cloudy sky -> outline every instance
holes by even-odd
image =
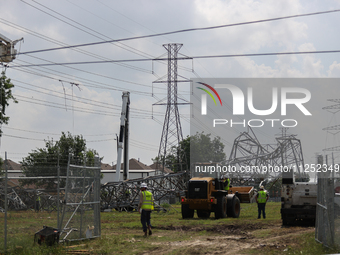
[[[62,132],[70,132],[75,135],[84,135],[88,148],[97,150],[105,163],[113,164],[117,159],[115,136],[119,131],[122,91],[130,91],[131,107],[130,132],[130,156],[148,164],[152,163],[151,158],[157,156],[164,118],[165,107],[152,105],[166,99],[166,84],[152,83],[167,74],[166,61],[151,61],[38,66],[42,64],[101,61],[108,60],[151,59],[167,56],[163,44],[174,43],[184,44],[179,53],[189,57],[219,55],[276,52],[339,50],[339,34],[340,12],[316,15],[207,30],[181,33],[68,49],[30,53],[24,52],[134,37],[187,29],[231,24],[301,14],[340,9],[340,1],[317,1],[279,0],[275,1],[233,0],[229,1],[213,0],[179,1],[146,1],[62,0],[56,1],[12,0],[1,1],[0,16],[0,33],[13,40],[23,37],[24,41],[15,46],[21,52],[5,71],[15,86],[13,92],[19,103],[10,105],[6,113],[10,116],[9,125],[2,127],[4,132],[1,141],[1,157],[6,151],[9,159],[18,162],[32,150],[43,147],[46,139],[58,140]],[[187,79],[196,78],[245,78],[270,77],[281,78],[292,77],[316,78],[340,77],[340,53],[197,59],[179,61],[179,74]],[[184,138],[190,134],[189,124],[190,110],[188,106],[180,106],[180,112]],[[190,83],[179,83],[180,97],[189,100]],[[335,146],[325,142],[334,140],[325,134],[322,141],[327,147]],[[324,112],[330,115],[328,125],[336,119],[336,115]],[[330,103],[323,99],[319,104],[320,109]],[[226,154],[230,153],[231,145],[226,145]],[[334,97],[340,92],[335,90]]]

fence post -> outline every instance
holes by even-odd
[[[57,159],[57,227],[59,231],[61,227],[60,224],[60,205],[59,207],[60,201],[60,164],[59,149],[58,147],[57,154],[58,152]]]
[[[98,156],[96,156],[95,159],[95,166],[98,167],[98,171],[97,169],[95,170],[94,187],[94,202],[96,202],[94,205],[94,227],[95,225],[94,232],[94,236],[100,236],[101,232],[101,228],[100,211],[100,168],[101,170],[100,164],[100,160]]]
[[[8,175],[7,158],[7,152],[5,152],[5,208],[4,231],[4,247],[5,253],[7,250],[7,219],[8,201],[7,197]]]

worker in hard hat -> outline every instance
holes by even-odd
[[[258,219],[262,218],[261,217],[261,211],[264,219],[266,218],[265,207],[267,201],[269,197],[268,192],[264,190],[264,186],[260,186],[260,190],[258,192],[256,196],[256,200],[258,207]]]
[[[141,188],[140,194],[139,197],[139,201],[138,210],[141,215],[141,221],[143,228],[144,236],[147,236],[147,230],[149,230],[149,235],[152,235],[151,224],[150,219],[151,221],[151,212],[153,208],[153,205],[154,201],[152,193],[149,191],[147,191],[147,185],[146,183],[142,183],[140,188]]]
[[[222,179],[224,179],[224,190],[228,191],[229,193],[230,185],[230,178],[229,180],[228,176],[224,175],[223,177],[222,175]]]

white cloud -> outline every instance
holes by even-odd
[[[150,151],[143,147],[143,143],[159,146],[162,129],[162,125],[151,119],[135,118],[139,110],[148,115],[152,109],[152,104],[165,97],[167,84],[157,84],[161,89],[154,89],[155,97],[151,97],[153,81],[167,74],[166,61],[162,63],[146,61],[124,63],[125,66],[113,64],[94,64],[65,67],[55,66],[44,68],[26,68],[27,72],[34,72],[38,75],[23,72],[18,69],[7,68],[7,74],[18,85],[14,92],[27,97],[59,104],[60,109],[21,101],[16,105],[9,105],[8,114],[11,118],[9,126],[39,133],[10,130],[5,130],[8,134],[26,137],[27,139],[3,137],[1,150],[24,155],[32,149],[43,146],[43,142],[34,140],[47,138],[46,133],[60,134],[62,130],[87,135],[88,147],[97,150],[107,163],[116,161],[116,141],[112,140],[115,135],[104,135],[118,133],[122,90],[131,91],[131,102],[132,116],[130,129],[131,136],[140,146],[131,146],[130,156],[140,158],[143,163],[151,163],[151,158],[157,155],[157,150]],[[40,3],[72,19],[93,30],[88,32],[98,35],[95,31],[113,39],[198,27],[203,27],[257,20],[332,9],[334,4],[322,1],[288,0],[269,1],[240,0],[152,1],[134,2],[124,1],[99,3],[94,6],[92,2],[83,0],[81,6],[84,10],[66,1],[42,2]],[[296,51],[319,50],[330,49],[329,42],[338,41],[339,34],[336,24],[340,22],[337,14],[326,14],[211,30],[178,34],[123,42],[135,51],[146,52],[152,58],[167,54],[162,44],[177,42],[185,44],[180,52],[188,56]],[[194,69],[199,77],[338,77],[340,73],[339,55],[333,54],[323,55],[295,55],[263,57],[218,58],[194,60]],[[2,2],[0,13],[2,19],[70,45],[100,41],[101,39],[68,25],[17,0]],[[25,62],[40,63],[45,61],[34,59],[38,57],[53,62],[70,62],[99,60],[97,58],[68,50],[26,55],[21,55],[10,65],[21,65]],[[40,49],[45,49],[58,46],[15,28],[0,22],[0,32],[9,38],[16,39],[24,36],[25,42],[21,47],[21,52]],[[74,95],[105,103],[107,108],[98,107],[93,103],[86,105],[74,102],[74,106],[98,111],[97,114],[70,111],[72,104],[68,100],[66,111],[63,87],[59,80],[63,80],[65,89],[68,94],[72,92],[70,81],[81,84],[82,92],[73,87]],[[126,59],[147,58],[108,44],[79,48],[108,59]],[[184,66],[190,70],[179,69],[179,75],[189,78],[194,77],[189,61],[177,61],[180,67]],[[32,90],[44,90],[17,82],[17,80],[52,90],[42,94]],[[179,84],[180,91],[189,91],[190,84]],[[188,123],[182,119],[184,137],[188,132]],[[115,116],[101,115],[100,111],[111,111]],[[181,107],[181,114],[188,114],[189,107]],[[164,107],[153,107],[154,111],[164,112]],[[160,123],[164,121],[164,116],[156,116]],[[127,69],[126,64],[135,67]],[[52,98],[51,94],[61,96]]]
[[[329,70],[327,71],[328,77],[340,77],[340,63],[339,63],[336,61],[335,61],[329,66]]]

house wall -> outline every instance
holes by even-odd
[[[24,176],[22,172],[22,170],[8,170],[8,177],[22,177]]]

